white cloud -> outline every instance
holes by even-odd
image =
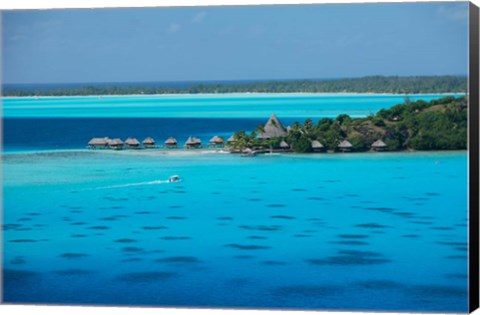
[[[469,10],[468,5],[451,5],[449,6],[445,5],[441,5],[438,9],[438,14],[443,17],[451,21],[464,22],[468,22],[469,12]]]
[[[181,27],[179,24],[173,23],[172,24],[171,23],[167,29],[167,33],[171,34],[175,33],[179,31]]]
[[[203,21],[206,17],[207,16],[207,12],[203,11],[202,11],[198,13],[197,13],[192,20],[193,23],[199,23],[203,22]]]

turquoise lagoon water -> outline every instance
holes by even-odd
[[[405,95],[351,94],[222,94],[216,95],[206,94],[204,95],[165,95],[143,96],[61,97],[21,98],[3,98],[3,114],[5,118],[16,117],[68,117],[99,118],[103,117],[126,118],[230,118],[258,118],[267,119],[274,111],[279,117],[290,118],[312,118],[335,117],[341,114],[348,114],[353,117],[363,117],[374,113],[383,108],[387,108],[404,102]],[[417,100],[421,99],[427,101],[445,96],[440,94],[416,94],[408,97],[412,100]]]
[[[57,151],[4,155],[3,160],[4,182],[4,297],[8,303],[49,303],[261,308],[337,309],[462,312],[467,311],[467,157],[466,152],[444,153],[327,154],[313,155],[268,155],[251,158],[221,154],[169,155],[154,153],[120,152]],[[174,174],[181,175],[182,183],[166,183],[165,179]]]
[[[3,100],[4,127],[3,182],[3,241],[4,301],[10,303],[30,303],[311,309],[467,312],[467,152],[269,155],[248,158],[225,154],[186,154],[181,150],[168,153],[163,150],[111,152],[81,150],[92,136],[165,138],[172,135],[182,142],[189,134],[207,138],[214,134],[228,135],[239,129],[250,130],[266,120],[273,110],[286,125],[297,119],[331,117],[341,113],[364,116],[403,101],[403,96],[354,95],[277,95],[167,96],[52,98],[7,98]],[[175,173],[182,177],[181,183],[167,183],[166,179]],[[423,95],[418,97],[428,100],[441,95]]]

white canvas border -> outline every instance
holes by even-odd
[[[312,314],[327,315],[390,315],[423,314],[421,313],[346,312],[312,311],[286,311],[280,310],[276,311],[264,310],[245,310],[197,309],[159,308],[103,307],[63,306],[38,306],[0,305],[0,314],[5,315],[28,315],[32,314],[39,315],[43,314],[54,315],[86,315],[155,315],[162,314],[185,315],[304,315]],[[102,0],[18,0],[17,0],[0,0],[0,10],[21,9],[50,9],[73,8],[100,8],[133,7],[203,6],[208,5],[257,5],[280,4],[350,3],[425,2],[432,2],[428,0],[385,0],[381,1],[371,0]],[[471,0],[475,4],[480,7],[480,0]],[[437,0],[434,2],[452,2],[452,0]],[[480,309],[471,314],[480,315]]]

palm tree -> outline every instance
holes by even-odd
[[[307,119],[304,124],[303,126],[303,130],[304,130],[306,134],[309,134],[313,127],[313,123],[312,119]]]
[[[235,140],[234,147],[242,150],[246,145],[247,141],[247,136],[245,132],[244,130],[235,132],[234,137]]]
[[[236,145],[239,150],[242,151],[246,148],[248,144],[245,138],[241,138],[243,139],[238,140]]]
[[[249,136],[248,138],[247,145],[251,147],[253,147],[255,144],[257,135],[255,131],[252,131]]]
[[[299,131],[300,129],[300,124],[296,121],[295,121],[292,126],[292,130],[295,131]]]
[[[257,126],[255,130],[258,134],[260,134],[265,132],[264,130],[264,126],[265,125],[261,124]]]
[[[275,144],[276,143],[275,140],[271,139],[268,141],[268,142],[270,149],[270,153],[273,153],[273,147]]]

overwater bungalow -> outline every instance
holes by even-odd
[[[261,140],[267,140],[280,137],[284,137],[288,134],[286,129],[281,123],[274,113],[271,116],[265,125],[263,129],[263,132],[260,133],[257,138]]]
[[[164,142],[165,146],[165,147],[170,148],[176,148],[178,144],[176,139],[172,137],[170,137]]]
[[[353,146],[349,141],[345,140],[343,140],[343,141],[339,143],[338,148],[341,152],[350,152],[352,150]]]
[[[230,153],[241,153],[241,149],[236,146],[237,140],[236,141],[234,134],[227,139],[227,144],[229,145],[229,149]]]
[[[233,134],[232,136],[231,136],[227,139],[227,143],[230,144],[234,144],[232,143],[236,142],[236,140]]]
[[[117,138],[115,139],[109,139],[108,144],[108,146],[112,149],[116,150],[120,150],[123,149],[124,143],[121,139]]]
[[[103,149],[108,148],[108,144],[110,139],[107,137],[103,137],[105,138],[92,138],[88,143],[88,147],[91,149]]]
[[[241,156],[248,157],[252,157],[257,155],[257,152],[253,150],[250,148],[245,148],[243,151],[242,149]]]
[[[216,147],[220,147],[224,145],[224,140],[223,138],[218,136],[215,136],[211,138],[209,144],[210,142],[210,146]]]
[[[152,148],[156,146],[156,143],[154,139],[150,137],[145,138],[142,142],[143,146],[146,148]]]
[[[201,140],[199,138],[193,137],[189,137],[186,142],[185,145],[186,148],[188,149],[193,148],[197,148],[201,147]]]
[[[382,140],[378,139],[378,140],[374,142],[371,146],[372,150],[375,151],[383,151],[387,150],[387,146]]]
[[[140,143],[136,138],[132,138],[130,137],[126,139],[124,143],[126,147],[136,149],[140,148]]]
[[[314,140],[311,142],[311,146],[314,152],[321,152],[325,150],[325,149],[324,145],[317,140]]]
[[[280,146],[281,149],[285,151],[290,149],[290,145],[285,141],[281,141]]]

